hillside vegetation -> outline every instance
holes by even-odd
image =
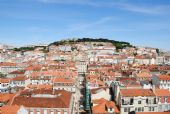
[[[99,42],[112,43],[116,48],[117,49],[122,49],[126,47],[132,47],[132,46],[129,42],[119,41],[112,40],[101,38],[96,39],[92,38],[82,38],[80,39],[75,39],[77,40],[73,39],[65,40],[55,42],[50,44],[51,45],[58,45],[73,44],[83,42]]]
[[[69,45],[85,42],[99,42],[110,43],[115,46],[117,50],[120,49],[122,49],[126,47],[133,47],[129,42],[119,41],[112,40],[101,38],[96,39],[92,38],[80,38],[78,39],[72,39],[57,41],[50,44],[47,46],[54,45],[58,45],[56,46],[61,45],[71,44]],[[19,48],[15,48],[12,50],[17,51],[32,51],[36,48],[34,47],[21,47]]]

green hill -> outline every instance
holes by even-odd
[[[112,40],[101,38],[96,39],[92,38],[81,38],[74,40],[75,39],[64,40],[55,42],[50,44],[51,45],[58,45],[73,44],[83,42],[99,42],[112,43],[116,48],[117,49],[122,49],[126,47],[133,47],[129,42],[119,41]]]
[[[110,43],[115,46],[117,50],[120,49],[122,49],[126,47],[133,47],[129,42],[119,41],[111,40],[103,38],[93,39],[95,38],[80,38],[76,39],[72,39],[57,41],[50,44],[47,46],[54,45],[58,45],[56,46],[61,45],[63,45],[70,44],[70,45],[78,43],[87,42],[99,42]],[[15,48],[12,50],[17,51],[30,51],[34,50],[36,46],[32,46],[34,47],[25,47]]]

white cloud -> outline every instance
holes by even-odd
[[[170,5],[156,5],[152,4],[151,6],[149,5],[131,4],[133,3],[128,2],[128,0],[36,0],[43,3],[51,3],[60,4],[77,5],[85,5],[95,7],[102,7],[106,8],[106,7],[110,8],[115,7],[113,8],[117,8],[128,11],[141,13],[148,14],[164,14],[169,13],[170,7]]]
[[[71,4],[84,5],[94,6],[98,6],[100,4],[93,2],[95,1],[89,0],[37,0],[37,1],[45,3],[49,3],[62,4]]]
[[[106,23],[115,19],[116,18],[110,17],[104,17],[96,21],[89,23],[83,23],[71,25],[68,30],[69,31],[79,31],[87,29],[101,25]]]
[[[129,11],[141,13],[150,14],[161,14],[170,13],[168,11],[170,10],[170,6],[169,5],[165,5],[151,6],[138,5],[126,4],[118,4],[118,8],[123,9]]]

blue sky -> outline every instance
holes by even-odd
[[[142,46],[158,47],[159,48],[170,50],[170,45],[169,47],[170,39],[170,0],[0,0],[0,43],[4,43],[9,44],[20,46],[24,45],[42,43],[50,43],[61,39],[83,37],[103,38],[107,38],[115,40],[127,41],[135,45]]]

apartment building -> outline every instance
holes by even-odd
[[[17,76],[19,77],[12,78],[10,82],[10,87],[25,87],[31,83],[30,79],[24,76]]]
[[[161,89],[166,89],[170,90],[170,76],[168,75],[156,75],[152,77],[152,80],[153,84]]]
[[[170,91],[167,89],[155,89],[154,92],[157,98],[158,104],[158,112],[165,112],[170,111]]]
[[[0,63],[0,72],[3,74],[7,74],[14,71],[21,69],[21,68],[14,63],[5,62],[1,62],[3,63]]]
[[[0,78],[0,93],[5,93],[9,91],[10,83],[10,79]]]
[[[53,89],[58,90],[67,90],[65,91],[75,92],[76,90],[76,86],[75,88],[76,85],[74,80],[70,78],[55,78],[52,80],[53,84]]]
[[[158,111],[156,95],[154,94],[152,90],[148,89],[121,89],[120,91],[119,98],[119,102],[118,106],[119,104],[121,114],[127,114],[131,112],[156,112]]]

